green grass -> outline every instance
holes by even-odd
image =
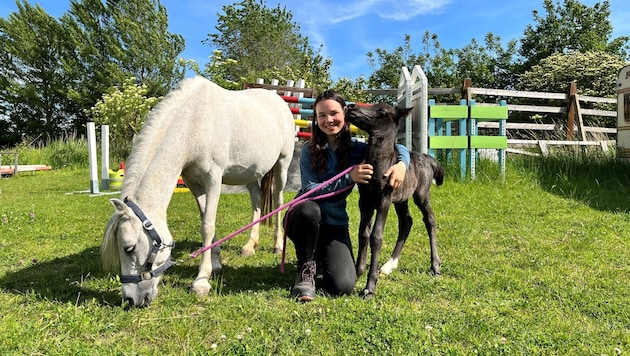
[[[121,309],[120,286],[115,277],[101,273],[98,249],[106,222],[113,211],[106,196],[66,193],[89,189],[89,176],[85,168],[21,174],[14,178],[0,180],[0,292],[0,354],[306,354],[545,354],[612,355],[630,353],[630,205],[627,179],[630,167],[609,157],[557,157],[553,158],[509,160],[505,184],[496,178],[493,165],[481,165],[476,183],[460,183],[449,174],[443,187],[432,189],[432,202],[438,223],[438,247],[442,261],[442,276],[435,278],[429,274],[429,247],[419,211],[411,209],[416,222],[397,271],[379,280],[376,297],[368,302],[357,296],[365,283],[365,276],[357,282],[355,295],[339,298],[320,296],[308,304],[298,304],[288,297],[295,270],[291,243],[288,247],[286,275],[279,272],[280,257],[272,253],[271,229],[264,227],[260,250],[250,258],[238,256],[248,234],[239,235],[222,246],[224,275],[207,298],[200,299],[187,292],[200,262],[187,256],[199,246],[198,215],[190,194],[175,194],[169,209],[169,225],[178,245],[172,254],[177,265],[164,274],[157,299],[148,309]],[[244,194],[223,194],[216,228],[223,237],[249,221],[249,198]],[[386,230],[382,259],[383,263],[395,244],[395,217],[393,211]],[[357,194],[352,194],[349,203],[353,236],[358,226]]]

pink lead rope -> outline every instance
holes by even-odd
[[[311,190],[289,202],[284,204],[273,211],[239,229],[221,239],[216,241],[209,245],[201,248],[191,253],[190,256],[194,259],[204,252],[211,249],[232,238],[244,231],[278,213],[284,209],[292,206],[302,201],[322,199],[339,194],[353,188],[354,184],[352,184],[339,190],[308,199],[309,196],[350,172],[356,165],[353,165],[331,178],[323,182]],[[284,236],[284,244],[282,253],[281,272],[284,273],[284,266],[286,243],[286,230]]]

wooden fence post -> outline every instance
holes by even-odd
[[[570,141],[573,140],[573,133],[575,122],[575,116],[576,108],[575,104],[577,88],[577,85],[575,81],[572,81],[569,87],[569,91],[567,95],[567,131],[566,140]]]
[[[469,105],[472,99],[472,92],[468,89],[472,87],[472,82],[471,78],[465,78],[462,84],[462,88],[461,93],[462,99],[466,100],[467,105]]]

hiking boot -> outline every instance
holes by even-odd
[[[316,262],[312,260],[306,262],[299,267],[297,276],[295,284],[293,288],[293,293],[298,301],[306,302],[314,299],[316,291],[315,283],[316,267]]]

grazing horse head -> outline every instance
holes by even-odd
[[[111,199],[110,201],[115,208],[115,212],[107,224],[101,247],[101,251],[103,266],[106,271],[120,274],[123,302],[128,302],[129,306],[148,306],[157,294],[157,286],[162,272],[172,265],[170,258],[172,243],[162,240],[155,227],[138,206],[129,200]]]

